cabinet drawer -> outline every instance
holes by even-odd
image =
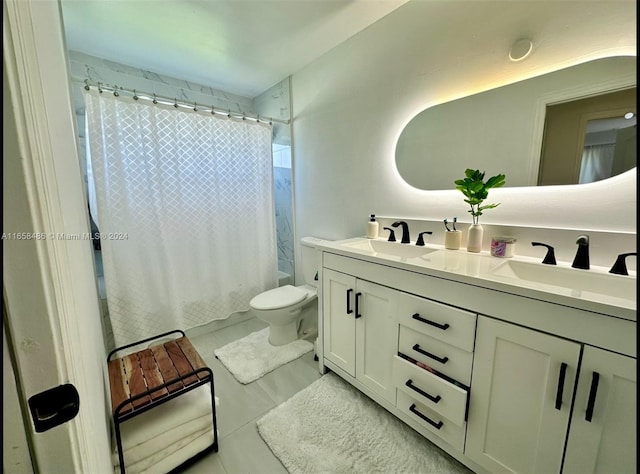
[[[399,323],[469,352],[473,352],[476,320],[476,314],[433,301],[407,294],[402,294],[399,299],[398,313],[399,317]]]
[[[459,426],[426,407],[423,403],[408,395],[398,389],[397,396],[397,408],[406,414],[420,425],[439,436],[461,452],[463,451],[466,426],[466,423],[461,426]]]
[[[463,350],[457,347],[447,344],[439,340],[404,326],[400,324],[399,342],[398,351],[411,358],[430,367],[443,374],[467,386],[470,385],[472,366],[472,353]]]
[[[398,391],[404,392],[412,398],[439,415],[460,426],[464,424],[467,398],[467,391],[443,379],[432,373],[394,355],[393,379]]]

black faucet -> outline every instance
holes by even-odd
[[[585,269],[590,269],[589,252],[589,236],[584,234],[578,236],[576,243],[578,247],[575,257],[572,264],[572,268]]]
[[[409,230],[408,225],[406,222],[402,221],[397,221],[392,224],[392,227],[397,227],[401,225],[402,227],[402,232],[401,243],[404,244],[409,244],[410,242]]]
[[[425,244],[423,234],[432,235],[433,232],[431,231],[425,231],[418,234],[418,238],[415,245],[418,246],[424,246]]]
[[[394,230],[388,227],[383,227],[384,230],[388,230],[390,233],[388,240],[388,242],[396,242],[396,240]]]
[[[547,248],[547,252],[542,262],[543,264],[556,265],[555,253],[553,247],[547,244],[539,242],[531,242],[532,247],[533,246],[542,246]]]
[[[612,267],[609,272],[610,273],[622,275],[628,275],[628,273],[626,265],[625,260],[627,256],[633,256],[637,255],[636,251],[631,253],[625,253],[618,255],[617,259]]]

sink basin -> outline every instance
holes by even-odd
[[[414,244],[402,244],[399,242],[390,242],[382,240],[368,239],[364,239],[351,242],[344,242],[343,246],[353,249],[362,250],[384,256],[398,258],[418,258],[439,250],[423,246],[417,246]]]
[[[607,273],[595,270],[584,270],[513,260],[509,260],[490,271],[493,275],[536,284],[550,285],[571,290],[573,295],[581,297],[583,292],[593,293],[610,297],[631,300],[636,300],[636,278]]]

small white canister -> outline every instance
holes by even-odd
[[[492,256],[499,257],[513,257],[515,250],[515,245],[516,239],[512,237],[493,237],[491,241],[491,247],[490,252]]]

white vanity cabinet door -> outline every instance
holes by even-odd
[[[395,385],[392,378],[392,371],[393,359],[397,352],[398,328],[396,317],[396,304],[398,291],[363,280],[357,280],[354,309],[356,313],[356,379],[378,394],[395,404],[396,399]]]
[[[636,473],[636,424],[637,420],[636,401],[637,390],[636,359],[591,347],[586,345],[583,356],[565,458],[563,473],[580,474],[587,473]]]
[[[559,473],[561,466],[570,413],[573,390],[580,353],[580,345],[557,337],[480,316],[478,320],[474,362],[472,374],[465,454],[471,459],[491,472],[538,473]]]
[[[373,391],[391,402],[395,404],[395,386],[392,379],[392,370],[393,358],[397,351],[398,329],[396,314],[397,291],[389,288],[356,278],[350,275],[324,268],[323,275],[323,290],[324,358],[329,361]]]
[[[323,303],[323,328],[324,357],[353,377],[356,375],[355,322],[354,294],[356,283],[356,277],[324,268],[322,293]]]

